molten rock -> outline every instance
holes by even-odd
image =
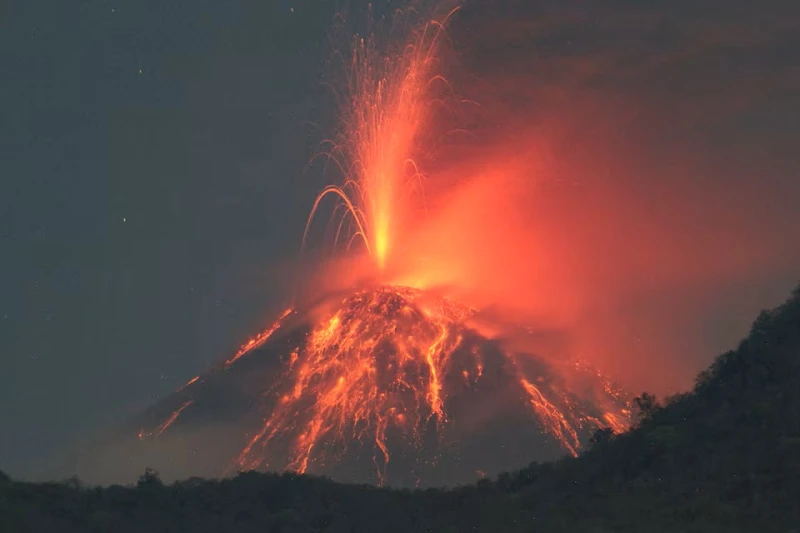
[[[383,286],[334,299],[330,298],[306,313],[288,309],[279,320],[216,369],[192,381],[142,415],[129,435],[136,437],[121,447],[119,441],[92,454],[85,475],[132,475],[151,465],[167,477],[230,474],[246,470],[286,470],[330,476],[337,480],[409,486],[455,484],[474,481],[477,475],[492,475],[536,461],[579,452],[583,442],[598,428],[611,427],[619,432],[628,426],[628,413],[622,393],[587,364],[573,361],[556,363],[530,354],[511,352],[470,326],[476,310],[405,287]]]

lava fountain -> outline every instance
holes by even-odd
[[[340,202],[334,212],[340,215],[335,223],[334,245],[346,234],[349,248],[354,239],[360,239],[379,270],[384,270],[389,262],[397,236],[412,211],[413,200],[423,194],[423,176],[413,156],[418,152],[417,144],[432,113],[432,107],[436,100],[430,97],[430,87],[438,82],[446,85],[446,80],[435,72],[438,48],[447,20],[454,14],[453,10],[441,21],[432,21],[413,31],[408,43],[399,49],[382,53],[375,38],[367,39],[356,37],[351,52],[341,113],[342,131],[338,138],[323,143],[327,148],[320,156],[330,160],[343,176],[340,185],[329,185],[319,193],[310,212],[303,238],[304,248],[310,227],[323,200],[332,195]]]

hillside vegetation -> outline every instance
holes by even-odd
[[[330,480],[305,476],[247,473],[225,480],[192,479],[165,486],[154,472],[146,472],[135,487],[84,488],[79,481],[39,484],[14,481],[0,473],[0,532],[277,532],[286,533],[328,531],[337,533],[498,532],[767,532],[800,533],[800,286],[783,306],[758,316],[748,337],[733,351],[721,355],[698,378],[694,391],[659,402],[647,393],[637,398],[640,419],[634,430],[619,436],[603,430],[596,433],[590,449],[577,458],[535,465],[466,487],[412,491],[339,484]]]

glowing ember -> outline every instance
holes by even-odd
[[[552,433],[559,441],[573,456],[577,456],[577,449],[580,445],[577,433],[564,414],[544,397],[536,386],[523,377],[521,383],[530,398],[530,402],[540,421],[550,433]]]
[[[199,380],[199,376],[196,376],[193,378],[188,382],[179,388],[176,392],[179,392],[185,389]]]
[[[603,414],[603,419],[608,427],[609,427],[616,433],[621,433],[628,430],[630,427],[630,411],[626,409],[622,409],[619,414],[608,412]]]
[[[228,367],[230,366],[241,357],[256,348],[264,344],[281,326],[286,317],[293,312],[292,308],[287,308],[281,315],[275,323],[267,329],[241,346],[237,352],[233,357],[226,361],[225,366]],[[188,382],[187,386],[193,382],[195,380]]]
[[[177,409],[168,416],[156,429],[154,433],[156,437],[160,436],[163,433],[175,422],[184,410],[194,403],[194,400],[187,400]],[[140,440],[153,435],[152,431],[146,433],[142,428],[137,435]]]
[[[177,419],[183,411],[193,403],[193,400],[189,400],[184,403],[165,420],[159,427],[156,436],[160,435],[170,427]]]

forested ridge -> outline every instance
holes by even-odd
[[[13,480],[0,472],[0,532],[283,532],[405,532],[677,532],[800,532],[800,286],[783,306],[759,314],[748,337],[733,351],[721,355],[699,376],[693,391],[660,401],[647,393],[637,397],[638,425],[623,435],[598,430],[588,450],[578,457],[528,466],[518,471],[463,487],[418,491],[339,484],[327,479],[287,474],[242,473],[234,478],[219,480],[191,479],[166,486],[154,472],[146,472],[135,486],[87,487],[75,479],[60,483],[30,483]]]

